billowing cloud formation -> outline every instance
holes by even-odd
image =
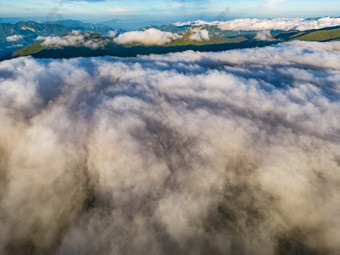
[[[110,57],[55,60],[21,58],[0,62],[0,254],[85,254],[336,254],[340,249],[340,202],[340,53],[340,43],[295,42],[268,47],[213,53],[199,53],[191,52],[124,59]]]
[[[122,34],[119,35],[114,41],[119,44],[129,44],[138,43],[150,45],[153,44],[161,45],[172,41],[173,40],[181,38],[181,36],[180,35],[169,32],[165,32],[152,28],[144,31],[136,31],[126,32]]]
[[[194,22],[180,23],[174,23],[178,26],[187,25],[201,25],[205,24],[212,25],[216,25],[222,30],[245,31],[272,30],[282,30],[286,31],[294,29],[297,30],[302,31],[314,29],[319,29],[323,28],[336,26],[340,26],[340,18],[323,17],[325,18],[314,19],[292,18],[261,19],[237,19],[229,21],[221,21],[207,22],[199,20]]]
[[[290,43],[293,45],[302,46],[302,47],[311,48],[314,50],[331,51],[340,51],[340,43],[338,42],[322,42],[324,43],[318,42],[299,41],[295,41]]]
[[[13,35],[11,36],[7,36],[6,39],[8,42],[15,42],[24,38],[23,37],[22,35]]]
[[[198,26],[203,25],[209,24],[208,22],[200,20],[195,20],[197,21],[180,22],[178,22],[174,23],[175,26],[179,26],[192,25]]]
[[[272,37],[270,31],[261,31],[257,33],[255,38],[256,40],[265,41],[269,41],[274,39]]]
[[[42,36],[37,36],[35,40],[37,41],[41,41],[45,40],[46,37]]]
[[[83,46],[95,49],[97,49],[105,46],[108,42],[109,41],[102,38],[96,38],[86,37],[90,34],[85,33],[85,34],[74,33],[72,34],[60,37],[58,36],[39,38],[39,37],[35,40],[41,39],[45,39],[42,43],[43,47],[44,46],[55,48],[60,48],[70,46]]]
[[[193,31],[193,33],[190,37],[191,40],[201,41],[208,40],[210,39],[209,34],[210,33],[206,30],[201,30],[199,31]]]
[[[116,30],[112,30],[110,31],[109,31],[107,35],[109,36],[107,37],[115,37],[116,36],[118,31]]]

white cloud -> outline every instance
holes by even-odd
[[[256,40],[265,41],[269,41],[274,39],[272,37],[270,31],[261,31],[257,33],[255,38]]]
[[[42,41],[46,39],[47,38],[43,36],[39,36],[34,40],[37,41]]]
[[[177,22],[173,24],[176,26],[183,26],[190,25],[197,26],[209,24],[210,23],[205,21],[199,20],[195,20],[197,21],[181,22]]]
[[[71,35],[66,35],[68,36],[60,37],[59,36],[51,37],[52,36],[45,37],[45,41],[41,44],[45,46],[56,47],[62,47],[78,45],[83,43],[84,41],[84,37],[81,35],[77,36]]]
[[[153,44],[161,45],[182,37],[180,35],[169,32],[165,32],[152,28],[144,31],[136,31],[126,32],[122,34],[121,34],[116,38],[114,40],[116,43],[121,44],[127,44],[138,43],[150,45]]]
[[[194,31],[193,30],[193,34],[190,37],[191,40],[201,41],[208,40],[210,39],[209,34],[209,32],[208,31],[203,29],[204,30]]]
[[[247,31],[280,30],[288,31],[293,29],[301,31],[309,30],[314,29],[319,29],[329,27],[340,26],[340,18],[323,17],[325,18],[314,19],[292,18],[261,19],[237,19],[229,21],[219,21],[207,22],[199,20],[198,21],[183,23],[178,22],[173,24],[177,26],[188,25],[217,25],[220,29],[224,30],[243,31]]]
[[[312,48],[313,50],[328,51],[340,51],[340,42],[318,42],[300,41],[294,41],[289,44],[307,48]]]
[[[83,46],[91,48],[96,49],[100,48],[104,46],[108,43],[108,40],[101,38],[89,38],[85,37],[89,34],[82,35],[84,34],[79,34],[79,32],[77,31],[73,31],[73,34],[60,37],[58,36],[54,37],[50,37],[50,36],[44,38],[44,40],[41,45],[54,48],[59,48],[71,46]]]
[[[150,254],[240,254],[254,251],[258,254],[298,254],[304,251],[315,254],[336,254],[340,249],[340,186],[340,117],[340,42],[329,43],[296,42],[280,44],[270,47],[207,53],[190,51],[165,55],[156,55],[125,59],[112,57],[80,58],[64,60],[20,58],[0,62],[0,236],[0,254],[6,254],[32,247],[38,254]]]
[[[72,32],[72,35],[80,35],[81,33],[81,31],[79,30],[72,30],[71,34]]]
[[[108,32],[107,36],[110,37],[116,37],[118,31],[116,30],[112,30]]]
[[[7,36],[6,39],[8,42],[15,42],[20,40],[24,38],[23,37],[22,35],[13,35],[11,36]]]
[[[189,21],[190,22],[177,22],[172,25],[178,26],[181,26],[190,25],[193,23]]]

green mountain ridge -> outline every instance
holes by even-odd
[[[336,26],[338,27],[332,27],[315,30],[301,31],[293,30],[279,33],[274,36],[275,39],[289,41],[295,40],[308,41],[316,41],[320,42],[335,41],[339,41],[340,39],[340,26]]]
[[[67,58],[78,57],[101,56],[133,57],[138,55],[170,53],[171,52],[178,52],[187,50],[204,51],[218,51],[241,48],[256,47],[260,47],[278,43],[297,40],[304,41],[316,41],[321,42],[336,41],[340,41],[340,27],[333,27],[316,30],[302,31],[294,30],[271,34],[272,38],[265,40],[258,40],[255,34],[251,34],[229,37],[212,36],[209,40],[201,41],[192,40],[190,36],[194,33],[191,28],[185,32],[179,34],[183,37],[172,41],[163,45],[147,45],[139,43],[127,44],[123,45],[115,43],[112,38],[105,37],[98,33],[89,33],[83,34],[84,40],[76,45],[70,45],[63,47],[56,47],[52,45],[48,46],[42,42],[38,42],[18,50],[5,58],[7,59],[30,55],[37,58]],[[100,43],[100,47],[91,48],[87,45],[96,44]],[[65,35],[60,38],[62,38],[69,35]],[[169,25],[168,28],[173,29]],[[199,29],[204,29],[204,26]]]
[[[18,22],[14,24],[6,23],[0,23],[0,58],[11,53],[16,50],[29,45],[35,43],[38,37],[40,36],[44,37],[49,36],[59,36],[70,33],[74,30],[77,30],[83,33],[85,32],[100,33],[106,35],[110,31],[115,30],[111,28],[106,26],[99,27],[95,26],[84,27],[91,24],[84,23],[77,21],[72,21],[68,20],[59,24],[45,23],[39,23],[32,21],[25,21]],[[12,36],[17,36],[16,40],[11,41],[7,39]],[[82,26],[70,26],[72,25],[84,25]],[[68,26],[62,25],[63,23],[68,24]],[[123,31],[118,31],[119,34]]]

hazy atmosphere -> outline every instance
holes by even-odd
[[[78,19],[85,22],[100,22],[115,19],[120,19],[125,21],[143,23],[158,21],[160,22],[179,21],[187,21],[195,19],[207,19],[211,20],[223,18],[224,11],[229,17],[236,18],[240,17],[247,18],[300,17],[306,18],[325,16],[339,16],[340,2],[336,0],[326,0],[322,1],[314,0],[248,0],[228,1],[206,0],[208,1],[196,0],[167,0],[163,1],[149,0],[142,1],[132,0],[121,1],[103,0],[66,0],[62,1],[52,0],[19,0],[15,1],[9,0],[2,0],[0,4],[0,17],[5,18],[27,18],[32,17],[42,21],[47,18],[57,20],[62,17],[65,19]]]
[[[340,255],[340,1],[273,0],[269,1],[124,1],[15,1],[1,0],[0,8],[0,254],[8,255],[230,255]]]

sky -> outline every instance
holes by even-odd
[[[235,1],[199,0],[194,1],[188,0],[167,0],[163,1],[149,0],[140,1],[132,0],[121,1],[107,0],[66,0],[62,1],[50,0],[0,0],[0,17],[44,17],[50,19],[51,16],[68,19],[79,19],[85,21],[95,21],[114,19],[133,20],[149,18],[150,19],[171,18],[186,19],[199,18],[206,19],[208,16],[211,20],[222,16],[239,17],[263,18],[278,17],[305,17],[336,16],[340,16],[340,1],[336,0],[325,0],[321,1],[311,0],[239,0]]]

